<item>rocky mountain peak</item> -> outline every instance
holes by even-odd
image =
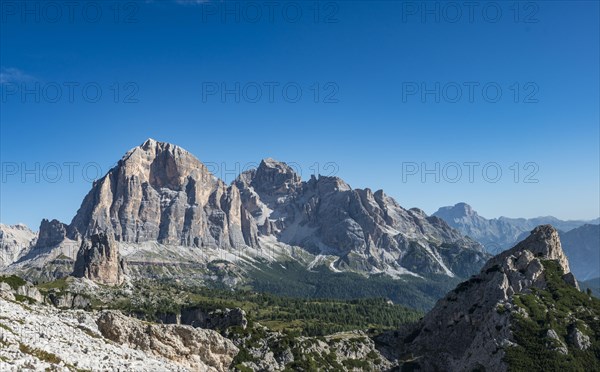
[[[149,138],[140,146],[145,149],[156,146],[158,143],[159,142],[152,138]]]
[[[305,183],[290,164],[269,158],[263,159],[257,168],[243,173],[229,186],[212,175],[198,159],[182,148],[169,143],[149,139],[127,152],[115,167],[94,184],[68,228],[56,221],[45,221],[40,236],[48,245],[64,238],[66,228],[69,240],[80,242],[102,233],[128,249],[126,255],[132,256],[145,250],[142,243],[157,243],[169,249],[179,246],[213,249],[269,248],[273,243],[299,247],[312,254],[334,256],[327,258],[329,267],[366,273],[389,272],[391,276],[403,275],[442,274],[452,276],[468,276],[480,268],[488,257],[476,242],[463,236],[436,218],[429,218],[420,210],[407,211],[381,190],[353,189],[339,177],[315,176]],[[113,246],[109,243],[98,246]]]
[[[17,224],[10,226],[13,228],[17,230],[26,231],[31,231],[28,226],[22,223],[17,223]]]
[[[382,271],[409,273],[445,274],[450,276],[470,274],[481,267],[486,257],[477,243],[462,236],[440,221],[430,222],[424,212],[415,213],[405,210],[393,199],[380,190],[373,192],[370,188],[354,189],[339,177],[327,176],[313,176],[305,182],[286,164],[270,159],[264,159],[256,170],[245,172],[235,181],[241,193],[242,204],[258,224],[261,236],[273,235],[282,243],[303,248],[312,254],[325,254],[339,256],[330,266],[343,270],[352,270],[365,272]],[[463,260],[455,260],[459,256],[464,257],[469,256],[469,265],[463,265]],[[448,248],[438,255],[437,251],[441,244]]]
[[[68,226],[55,219],[50,221],[47,219],[43,219],[40,226],[38,238],[36,245],[36,247],[40,248],[44,248],[53,247],[61,243],[65,238],[67,234],[67,230]]]
[[[462,211],[465,215],[469,216],[477,214],[469,204],[462,202],[461,203],[457,203],[454,207],[457,211],[458,210]]]
[[[259,166],[255,171],[254,176],[252,181],[252,185],[257,191],[261,191],[269,194],[286,195],[297,188],[301,182],[301,177],[286,163],[277,161],[271,158],[267,158],[262,160]]]
[[[565,274],[570,274],[569,262],[562,248],[558,232],[552,225],[542,225],[535,228],[528,237],[519,243],[514,247],[502,253],[491,260],[484,266],[484,270],[498,264],[505,264],[510,262],[510,258],[519,257],[524,255],[528,257],[527,261],[540,260],[552,260],[557,262]],[[512,268],[509,264],[508,269]]]
[[[20,224],[9,226],[8,225],[0,224],[0,268],[10,264],[15,261],[27,251],[35,242],[36,234],[25,225]]]
[[[311,178],[311,181],[309,181],[309,186],[314,184],[321,194],[325,195],[331,193],[347,191],[351,190],[351,187],[342,179],[338,177],[332,176],[320,176],[317,178]],[[373,195],[370,189],[363,190],[359,190],[366,195],[369,195],[372,199]]]
[[[562,248],[558,232],[552,225],[542,225],[537,227],[532,231],[530,236],[516,246],[515,249],[527,249],[533,253],[537,257],[541,257],[545,259],[554,260],[558,261],[565,274],[570,272],[568,260]]]
[[[189,152],[175,145],[149,139],[141,145],[129,151],[115,168],[111,169],[107,175],[95,183],[69,227],[69,235],[73,240],[103,232],[113,235],[117,241],[137,243],[151,241],[172,245],[227,247],[242,242],[255,240],[250,236],[243,236],[239,192],[235,186],[228,187],[209,172],[205,165]]]
[[[409,212],[412,213],[412,214],[424,219],[425,218],[427,218],[427,214],[422,210],[419,208],[414,207],[409,209]]]
[[[179,146],[164,142],[158,142],[152,139],[149,139],[141,145],[129,151],[119,163],[116,171],[129,178],[136,177],[144,179],[148,178],[149,182],[157,188],[168,188],[174,190],[181,190],[187,179],[192,178],[210,184],[218,181],[210,173],[206,167],[193,155]]]
[[[453,206],[443,207],[439,208],[435,214],[443,218],[459,219],[465,217],[471,217],[478,216],[477,212],[468,204],[464,202],[460,202]]]
[[[164,152],[168,152],[174,154],[179,153],[181,154],[186,153],[190,154],[187,151],[177,145],[166,142],[157,141],[151,138],[149,138],[143,143],[139,146],[131,150],[130,152],[133,152],[137,150],[141,150],[149,153],[158,154]]]

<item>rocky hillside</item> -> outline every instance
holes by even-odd
[[[174,282],[161,284],[151,281],[128,282],[119,287],[101,286],[87,279],[69,278],[37,287],[15,276],[0,278],[0,369],[11,371],[29,369],[66,371],[91,370],[176,371],[240,371],[257,370],[282,371],[297,370],[301,371],[326,370],[346,371],[390,369],[396,365],[395,360],[389,360],[380,352],[370,334],[362,330],[371,327],[393,328],[419,318],[420,313],[380,300],[344,301],[308,301],[247,292],[219,291],[196,287],[187,287]],[[234,304],[247,309],[228,307]]]
[[[600,370],[600,300],[580,291],[560,242],[559,234],[552,226],[544,225],[534,229],[526,240],[489,260],[480,272],[451,291],[425,316],[382,299],[343,301],[297,299],[243,291],[217,290],[185,284],[178,280],[164,282],[155,280],[126,281],[119,286],[98,285],[87,278],[103,281],[92,274],[99,268],[109,266],[118,271],[118,258],[110,248],[115,242],[103,234],[90,236],[78,261],[83,263],[83,278],[70,278],[35,286],[15,276],[0,278],[0,369],[18,371],[26,368],[60,370],[217,371],[236,370],[312,371],[317,370],[353,371],[363,370],[443,371],[497,371]]]
[[[207,264],[215,260],[235,262],[232,272],[238,273],[225,279],[228,285],[237,284],[249,269],[256,268],[257,256],[269,261],[296,260],[309,269],[322,266],[334,271],[350,271],[368,275],[384,273],[395,278],[405,274],[420,277],[438,275],[465,277],[477,271],[489,257],[480,244],[464,236],[437,217],[430,217],[418,209],[405,209],[381,190],[373,192],[369,189],[353,189],[341,179],[332,177],[314,177],[305,182],[284,163],[269,159],[263,160],[257,169],[245,173],[229,186],[209,172],[206,166],[184,149],[171,144],[148,140],[141,145],[128,152],[109,173],[94,184],[71,223],[67,225],[55,220],[42,222],[37,242],[15,263],[13,254],[6,263],[14,263],[4,272],[17,273],[37,281],[45,281],[68,274],[75,269],[77,276],[96,277],[118,275],[114,259],[118,254],[130,269],[128,274],[135,277],[176,276],[194,280],[212,276]],[[115,242],[115,248],[105,252],[98,248],[114,245],[94,243],[93,236],[104,234]],[[108,274],[81,269],[93,261],[112,272]],[[119,283],[122,278],[104,277],[103,282]]]
[[[235,182],[241,193],[243,205],[256,223],[260,236],[274,236],[279,242],[303,248],[314,255],[328,255],[336,257],[330,264],[333,269],[373,272],[428,274],[440,273],[451,276],[466,276],[478,269],[487,258],[480,245],[451,228],[442,220],[436,217],[428,217],[423,211],[416,209],[406,210],[381,190],[374,192],[369,189],[353,189],[341,179],[336,177],[314,177],[304,182],[287,164],[267,158],[261,162],[258,168],[244,173]]]
[[[561,247],[558,233],[552,226],[544,225],[534,229],[529,237],[512,248],[489,260],[479,274],[462,283],[437,304],[417,325],[406,331],[399,344],[406,370],[442,370],[461,371],[484,370],[502,371],[509,370],[598,370],[600,366],[600,301],[579,291],[567,259]]]
[[[0,282],[0,371],[42,370],[63,371],[104,370],[151,371],[226,371],[239,351],[233,343],[216,332],[183,325],[152,325],[114,311],[89,312],[81,310],[62,310],[39,302],[43,299],[37,288],[13,276]]]
[[[511,247],[519,241],[526,237],[531,230],[537,226],[545,224],[549,224],[553,226],[557,229],[565,232],[581,226],[587,223],[592,223],[596,224],[600,223],[599,219],[592,221],[564,221],[551,216],[527,219],[523,218],[510,218],[504,217],[488,219],[481,216],[469,205],[465,203],[459,203],[453,206],[441,207],[433,215],[444,219],[448,224],[462,233],[476,240],[485,246],[488,251],[494,254]]]

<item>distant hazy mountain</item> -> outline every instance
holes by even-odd
[[[600,277],[600,225],[587,224],[582,226],[560,234],[562,246],[570,261],[572,270],[579,280],[584,281],[595,278]]]
[[[582,291],[586,291],[589,288],[592,292],[592,293],[595,297],[600,298],[600,277],[592,279],[585,281],[580,281],[579,284]]]
[[[513,218],[503,217],[491,219],[487,219],[481,216],[469,205],[465,203],[459,203],[453,206],[443,207],[433,214],[443,219],[452,227],[456,228],[464,234],[478,241],[484,245],[488,251],[495,254],[510,247],[527,236],[531,230],[540,225],[549,224],[553,226],[558,230],[562,232],[566,232],[586,224],[596,224],[600,223],[600,218],[592,221],[574,220],[564,221],[551,216],[540,217],[528,219],[522,218]]]

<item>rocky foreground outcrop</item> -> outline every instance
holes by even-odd
[[[13,301],[17,298],[27,301],[36,302],[41,302],[45,299],[40,292],[33,284],[15,276],[0,276],[0,297],[6,300]]]
[[[187,326],[175,326],[153,325],[112,312],[92,313],[80,310],[59,310],[51,306],[33,305],[25,305],[0,298],[0,371],[42,370],[65,371],[83,370],[108,371],[226,371],[238,349],[231,342],[213,331],[197,329]]]
[[[197,328],[185,325],[163,325],[147,323],[127,317],[116,311],[102,311],[97,320],[98,329],[103,336],[119,344],[166,358],[193,370],[200,370],[199,366],[205,364],[220,371],[227,370],[239,349],[231,341],[226,339],[214,331]]]
[[[563,273],[562,280],[577,289],[577,284],[570,272],[569,264],[562,249],[557,231],[551,225],[543,225],[534,229],[529,237],[511,249],[489,260],[479,274],[462,283],[436,304],[433,310],[427,314],[421,322],[403,337],[399,349],[403,352],[405,360],[415,370],[441,370],[458,371],[483,370],[503,371],[508,368],[504,359],[507,348],[515,345],[515,340],[513,336],[514,312],[523,313],[515,304],[515,295],[531,293],[533,289],[547,289],[547,273],[544,266],[545,261],[555,262]]]

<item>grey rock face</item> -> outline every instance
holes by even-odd
[[[11,226],[0,224],[0,268],[11,264],[16,261],[28,251],[35,243],[37,235],[25,225],[20,224]]]
[[[233,247],[245,244],[251,245],[256,243],[250,220],[242,218],[239,190],[234,186],[228,187],[221,181],[214,177],[202,163],[188,152],[174,145],[148,140],[142,145],[130,151],[106,176],[95,183],[91,192],[87,195],[69,228],[69,236],[74,239],[90,236],[98,232],[105,232],[114,236],[118,242],[136,242],[155,241],[165,244],[190,246]]]
[[[90,304],[90,299],[80,294],[70,292],[58,293],[51,292],[47,296],[48,301],[53,305],[59,308],[76,309],[83,309],[87,308]]]
[[[235,309],[227,309],[223,310],[219,309],[210,312],[206,312],[200,309],[182,309],[180,321],[183,324],[190,325],[194,327],[217,330],[224,330],[230,327],[238,326],[245,330],[248,323],[245,311],[236,307]]]
[[[212,370],[224,371],[228,369],[234,357],[238,352],[238,348],[229,340],[214,331],[201,329],[183,325],[161,325],[151,324],[127,317],[116,311],[103,311],[97,319],[98,328],[102,335],[116,343],[164,357],[188,368],[199,371]]]
[[[576,324],[574,324],[569,327],[568,332],[568,336],[567,336],[569,343],[579,350],[586,350],[591,347],[590,337],[584,334],[577,328]]]
[[[37,288],[30,283],[26,283],[25,285],[21,286],[16,290],[16,294],[28,297],[36,301],[37,302],[41,302],[43,301],[43,297]]]
[[[550,350],[555,351],[561,354],[566,355],[568,354],[568,349],[567,347],[558,335],[553,329],[549,329],[546,334],[546,340],[547,338],[546,347]]]
[[[118,285],[123,282],[125,273],[125,267],[120,257],[117,244],[111,235],[100,233],[84,239],[78,254],[74,267],[73,276],[82,278],[83,277],[107,285]]]
[[[15,297],[12,289],[7,283],[1,282],[0,283],[0,298],[10,301],[15,301]]]
[[[425,370],[451,370],[455,371],[472,370],[482,366],[489,370],[504,371],[508,367],[503,363],[504,348],[512,344],[510,309],[513,308],[512,296],[518,293],[528,293],[532,287],[546,289],[544,270],[541,260],[555,260],[565,273],[569,273],[569,264],[561,247],[558,233],[550,224],[535,228],[529,237],[514,247],[489,260],[478,275],[462,283],[435,306],[403,341],[403,346],[419,359],[419,366]],[[438,340],[452,340],[443,343]]]
[[[437,217],[428,217],[418,209],[406,210],[381,190],[373,192],[369,189],[354,189],[337,177],[313,177],[304,183],[293,169],[284,163],[267,159],[262,161],[258,169],[246,172],[237,179],[235,184],[240,190],[243,205],[256,221],[260,235],[273,235],[280,241],[290,245],[299,246],[315,254],[327,254],[341,257],[335,264],[338,269],[372,272],[391,268],[398,271],[407,270],[421,274],[443,273],[449,275],[469,275],[479,269],[488,257],[478,243],[463,236]]]
[[[56,246],[62,242],[65,238],[67,234],[67,225],[66,225],[55,219],[51,221],[43,219],[40,226],[39,234],[36,245],[37,248],[47,248]]]
[[[42,302],[44,298],[40,292],[32,283],[23,280],[22,284],[12,284],[10,285],[5,282],[0,282],[0,297],[5,299],[14,301],[16,296],[24,296],[37,302]]]

